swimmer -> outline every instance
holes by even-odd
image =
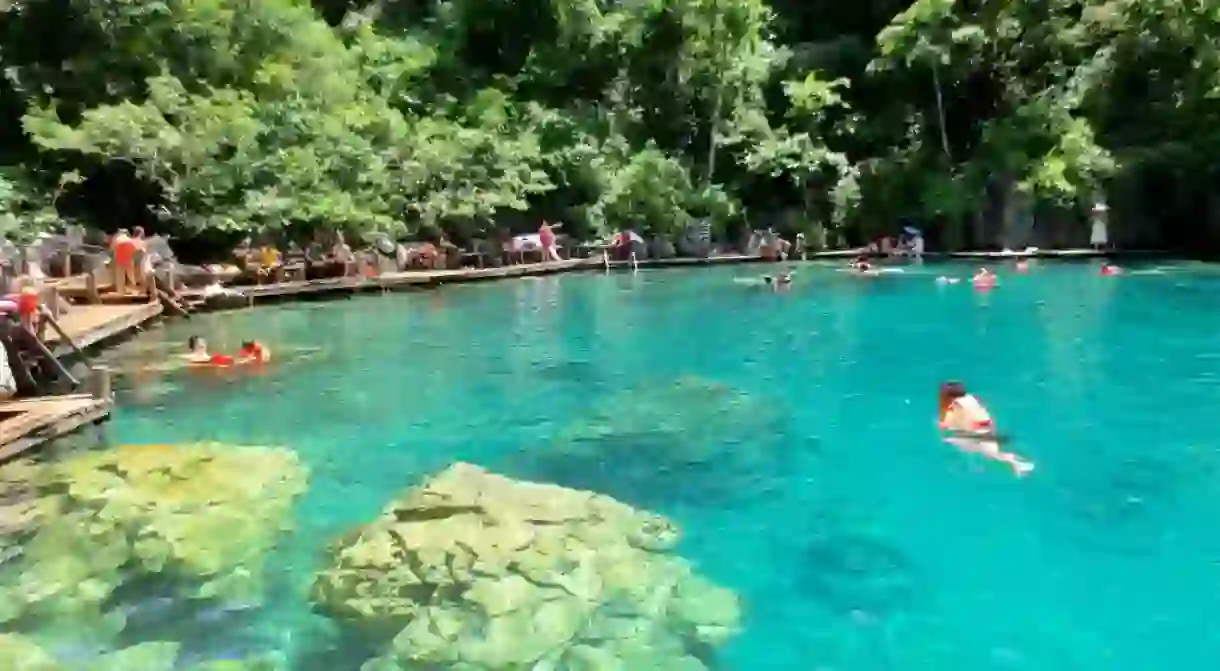
[[[967,392],[960,382],[946,382],[941,385],[939,393],[940,419],[938,426],[943,433],[945,441],[966,452],[973,452],[1010,465],[1017,476],[1021,478],[1034,469],[1034,464],[1014,454],[1003,451],[991,416],[977,398]]]
[[[1021,273],[1027,273],[1029,269],[1029,263],[1026,261],[1018,261],[1015,265],[1016,272]]]
[[[1122,274],[1122,269],[1118,266],[1107,262],[1103,262],[1099,273],[1104,276],[1114,276]]]
[[[960,278],[953,278],[945,276],[938,276],[935,282],[939,285],[944,285],[957,284],[960,282]]]
[[[976,288],[991,288],[997,285],[997,277],[993,272],[986,268],[980,268],[972,278],[972,282]]]
[[[271,360],[271,351],[258,341],[244,341],[237,356],[240,362],[266,363]]]
[[[850,269],[860,272],[866,272],[872,270],[872,265],[869,263],[867,255],[859,255],[849,266]]]
[[[204,364],[211,363],[213,357],[208,353],[206,341],[201,337],[197,335],[193,335],[188,338],[187,344],[189,352],[182,356],[190,363],[195,364]]]

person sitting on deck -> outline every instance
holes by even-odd
[[[237,358],[237,363],[268,363],[271,359],[271,351],[261,343],[257,341],[244,341],[238,353]]]
[[[45,327],[41,312],[41,297],[37,286],[27,279],[14,281],[14,292],[4,295],[0,303],[0,311],[17,314],[20,324],[32,333],[41,338]]]
[[[342,231],[335,231],[335,242],[331,249],[331,256],[334,262],[342,266],[343,270],[343,277],[351,276],[356,268],[356,258],[350,246],[346,242]]]
[[[280,251],[271,245],[264,245],[258,249],[257,264],[257,274],[260,278],[273,278],[280,273],[283,265]]]
[[[638,269],[638,262],[637,247],[642,248],[645,243],[644,239],[632,230],[621,230],[612,238],[611,247],[616,257],[629,261],[634,271]],[[609,267],[609,255],[607,249],[606,262],[607,270]]]

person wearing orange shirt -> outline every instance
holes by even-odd
[[[270,361],[271,357],[271,353],[269,349],[261,343],[257,341],[244,341],[238,354],[238,360],[243,362],[260,363],[266,363]]]
[[[114,258],[114,286],[117,294],[126,295],[129,286],[138,286],[138,281],[135,264],[135,260],[140,244],[130,236],[127,229],[119,229],[111,240],[111,247]]]

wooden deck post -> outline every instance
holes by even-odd
[[[98,304],[101,302],[100,293],[98,287],[98,282],[96,270],[87,271],[85,278],[86,282],[86,291],[87,299],[90,304]]]
[[[93,398],[100,400],[112,400],[111,370],[105,366],[97,365],[90,368],[89,387],[89,392]]]

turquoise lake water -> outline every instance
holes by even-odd
[[[713,580],[739,592],[747,608],[744,632],[721,654],[725,669],[798,671],[987,670],[1145,671],[1162,667],[1220,668],[1220,432],[1212,422],[1220,408],[1220,275],[1180,266],[1161,274],[1101,277],[1093,264],[1042,264],[1026,276],[1001,268],[1001,286],[988,294],[932,281],[940,273],[969,276],[968,265],[933,265],[868,281],[807,263],[790,293],[777,294],[734,283],[760,267],[577,274],[207,316],[146,335],[137,345],[204,332],[218,350],[255,335],[276,347],[324,347],[317,359],[278,364],[262,376],[220,380],[170,379],[161,394],[122,392],[124,406],[107,429],[113,442],[207,441],[290,446],[311,468],[311,488],[300,504],[298,527],[275,559],[282,571],[281,590],[267,608],[218,625],[174,623],[169,629],[198,657],[284,649],[300,670],[322,666],[310,649],[327,641],[327,624],[309,615],[302,595],[322,544],[371,517],[394,495],[459,458],[514,476],[563,478],[672,517],[687,533],[680,551]],[[715,380],[766,402],[776,418],[744,438],[729,427],[704,436],[745,450],[753,439],[773,456],[754,472],[646,473],[635,464],[630,478],[615,477],[616,464],[551,467],[538,458],[539,446],[602,401],[625,390],[687,377]],[[1017,451],[1038,463],[1032,476],[1018,481],[1006,467],[959,453],[937,439],[935,394],[939,381],[960,378],[987,404]]]

